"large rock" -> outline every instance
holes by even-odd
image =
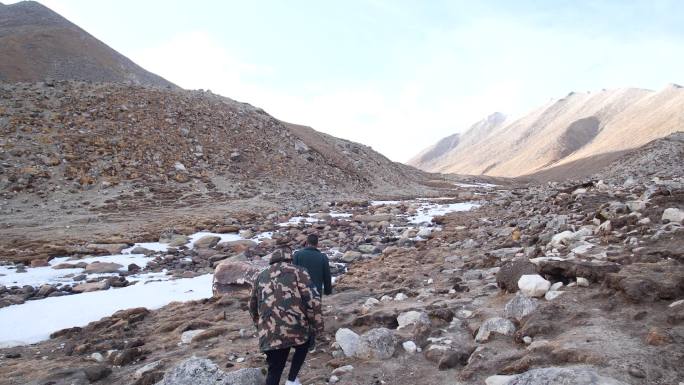
[[[179,247],[184,245],[188,243],[190,238],[186,236],[181,234],[168,234],[161,237],[160,236],[159,242],[168,244],[171,247]]]
[[[424,312],[413,311],[409,311],[400,314],[397,318],[398,325],[398,329],[401,329],[411,325],[422,324],[430,325],[430,319],[428,315]]]
[[[96,282],[85,283],[79,284],[73,287],[72,291],[76,293],[80,293],[96,291],[109,289],[111,285],[110,281],[106,279]]]
[[[605,279],[607,286],[624,293],[627,298],[634,302],[652,302],[660,299],[671,300],[681,299],[684,294],[684,266],[671,261],[666,263],[636,263],[624,267],[617,273],[608,274]]]
[[[662,221],[665,222],[669,222],[680,223],[684,222],[684,210],[683,210],[676,208],[667,208],[663,213],[662,217]]]
[[[377,329],[372,329],[362,335],[361,334],[358,350],[355,355],[360,358],[385,360],[391,358],[394,354],[397,340],[392,330],[385,328],[375,328]]]
[[[523,275],[518,282],[518,286],[523,294],[529,297],[540,297],[544,296],[549,289],[551,285],[551,283],[539,275],[537,274],[532,274],[530,275]]]
[[[92,253],[104,253],[113,255],[120,254],[122,250],[128,247],[128,244],[124,243],[113,243],[109,244],[99,243],[91,243],[84,246]]]
[[[193,243],[194,247],[199,248],[211,248],[217,245],[221,238],[219,236],[211,235],[205,235],[200,238]]]
[[[601,376],[593,368],[580,366],[581,367],[554,367],[535,369],[526,372],[519,375],[514,376],[506,382],[499,382],[499,384],[512,385],[549,385],[553,384],[566,385],[627,385],[624,383],[612,378]]]
[[[389,214],[377,214],[375,215],[354,215],[353,218],[354,221],[367,223],[368,222],[377,222],[390,221],[393,217],[393,215]]]
[[[561,261],[559,260],[543,260],[538,262],[539,268],[539,273],[544,275],[558,278],[559,280],[564,278],[570,280],[582,277],[594,282],[601,282],[607,274],[620,271],[620,265],[610,262],[598,262],[574,260]]]
[[[85,272],[91,274],[114,273],[118,271],[124,267],[120,264],[108,262],[94,262],[89,264],[85,267]]]
[[[250,288],[254,280],[262,270],[268,267],[267,262],[257,261],[235,261],[230,260],[221,262],[215,269],[212,286],[214,296],[229,293],[237,289]]]
[[[350,250],[346,252],[340,257],[340,261],[347,263],[349,263],[353,262],[361,257],[363,255],[359,252]]]
[[[359,349],[360,340],[360,336],[358,334],[347,328],[339,328],[335,334],[335,339],[337,343],[341,348],[347,357],[352,357],[356,355]]]
[[[256,242],[250,239],[242,239],[244,240],[239,240],[223,242],[220,243],[216,246],[219,248],[226,251],[231,251],[235,253],[240,253],[246,250],[255,248],[257,246]]]
[[[531,274],[537,274],[537,266],[527,260],[515,260],[506,263],[500,268],[496,275],[496,280],[498,287],[506,291],[513,293],[518,291],[518,281],[522,275]]]
[[[476,336],[475,339],[478,342],[483,342],[488,341],[492,333],[500,334],[502,335],[511,336],[515,333],[516,329],[514,324],[510,320],[498,317],[494,317],[486,320],[480,327]]]
[[[535,311],[538,305],[538,299],[530,298],[520,293],[519,293],[505,305],[504,310],[504,317],[514,319],[520,321],[526,316],[530,314]]]
[[[263,385],[265,382],[264,372],[259,368],[246,368],[227,373],[223,371],[215,364],[211,360],[201,358],[193,357],[182,362],[165,373],[163,380],[156,385],[185,385],[189,384],[198,385]]]

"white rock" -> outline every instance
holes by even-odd
[[[530,345],[533,341],[533,339],[529,336],[525,336],[523,337],[523,341],[526,345]]]
[[[560,291],[547,291],[544,296],[547,301],[550,301],[556,298],[562,294],[564,293]]]
[[[578,286],[583,287],[588,287],[590,284],[589,280],[587,278],[581,277],[577,277],[576,280]]]
[[[337,376],[333,375],[331,375],[328,381],[330,383],[335,383],[339,382],[339,378]]]
[[[671,303],[668,307],[671,308],[677,307],[678,306],[684,304],[684,298],[683,300],[679,300]]]
[[[364,307],[365,306],[369,308],[374,306],[380,303],[380,301],[376,299],[371,297],[372,298],[368,298],[364,303]]]
[[[380,300],[382,302],[388,302],[392,300],[392,297],[385,295],[383,295]]]
[[[417,349],[417,348],[416,344],[412,341],[406,341],[402,343],[402,346],[407,353],[412,354],[416,353]]]
[[[90,358],[97,362],[104,362],[105,358],[104,357],[101,353],[97,352],[95,352],[90,355]]]
[[[181,343],[184,344],[189,344],[195,336],[196,336],[205,331],[205,329],[197,329],[195,330],[190,330],[182,333],[181,336]]]
[[[498,317],[494,317],[486,320],[480,327],[477,334],[475,338],[476,342],[483,342],[487,341],[492,333],[495,333],[509,336],[514,334],[516,329],[514,324],[509,320],[502,318]]]
[[[360,340],[360,336],[351,330],[347,328],[341,328],[336,331],[335,337],[336,341],[347,357],[351,357],[355,356],[359,348]]]
[[[431,278],[427,280],[427,284],[429,285],[434,283],[434,280]]]
[[[186,171],[186,167],[181,163],[180,162],[176,162],[174,165],[174,168],[178,171]]]
[[[137,380],[138,379],[142,378],[145,373],[155,370],[160,367],[161,367],[161,361],[155,361],[150,363],[149,363],[136,370],[133,375],[133,378]]]
[[[682,223],[684,220],[684,210],[681,210],[677,208],[667,208],[663,213],[662,217],[662,221],[667,221],[677,223]]]
[[[561,281],[554,283],[550,288],[549,290],[552,291],[558,291],[562,286],[563,288],[563,282],[559,282]]]
[[[551,283],[539,275],[538,274],[522,275],[518,282],[518,286],[521,292],[529,297],[540,297],[544,296],[549,289],[551,285]]]
[[[408,297],[408,296],[403,293],[399,293],[395,295],[394,300],[397,301],[403,301],[409,298]]]
[[[417,324],[421,323],[426,324],[430,324],[430,320],[428,315],[423,312],[413,311],[409,311],[400,314],[397,318],[398,326],[398,330],[408,326]]]
[[[513,375],[495,375],[493,376],[487,377],[485,380],[485,384],[488,385],[505,385],[514,378],[517,376]]]
[[[396,338],[392,330],[385,328],[376,328],[368,331],[360,336],[358,349],[356,353],[356,357],[367,359],[376,359],[383,360],[391,358],[395,352]]]
[[[332,374],[337,375],[342,375],[347,374],[353,372],[354,368],[352,365],[344,365],[333,370],[332,373]]]
[[[557,247],[562,245],[566,245],[575,239],[575,233],[571,231],[564,231],[555,235],[554,235],[549,243],[552,246]]]

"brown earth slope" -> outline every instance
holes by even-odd
[[[12,5],[0,5],[0,72],[0,81],[9,82],[23,81],[32,82],[48,79],[65,80],[81,80],[105,82],[127,83],[163,87],[177,87],[168,81],[145,70],[50,9],[36,2],[30,1],[23,1]]]

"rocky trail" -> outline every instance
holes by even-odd
[[[428,200],[352,202],[320,205],[295,216],[247,216],[234,219],[224,233],[161,233],[159,242],[121,245],[113,273],[83,274],[87,285],[109,282],[89,292],[74,295],[75,283],[51,276],[51,288],[2,284],[2,301],[20,303],[0,308],[1,320],[14,309],[43,301],[109,293],[150,285],[205,279],[203,284],[186,288],[202,298],[178,295],[179,302],[122,310],[90,323],[60,330],[32,345],[18,344],[0,350],[0,382],[10,384],[120,384],[191,383],[258,384],[263,373],[264,356],[258,353],[254,329],[246,311],[248,290],[243,282],[263,265],[263,257],[278,246],[297,247],[310,231],[321,235],[321,247],[330,257],[336,275],[335,294],[324,298],[325,334],[318,337],[317,350],[311,354],[301,375],[304,384],[677,384],[683,380],[684,294],[683,245],[684,179],[677,177],[642,177],[510,187],[473,185],[469,194]],[[72,261],[52,260],[42,267],[54,271],[55,264],[78,264],[86,270],[110,263],[81,257]],[[212,297],[211,275],[216,269],[218,282]],[[14,264],[2,268],[16,271],[1,278],[18,276]],[[126,267],[124,257],[139,261]]]

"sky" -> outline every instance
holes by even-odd
[[[636,87],[658,90],[670,83],[684,83],[684,2],[676,0],[553,1],[365,0],[328,1],[138,0],[43,0],[42,2],[143,67],[187,89],[204,89],[260,107],[278,119],[309,126],[336,136],[366,144],[395,161],[405,161],[446,135],[465,131],[470,125],[496,111],[516,117],[571,92],[598,91],[605,88]]]

